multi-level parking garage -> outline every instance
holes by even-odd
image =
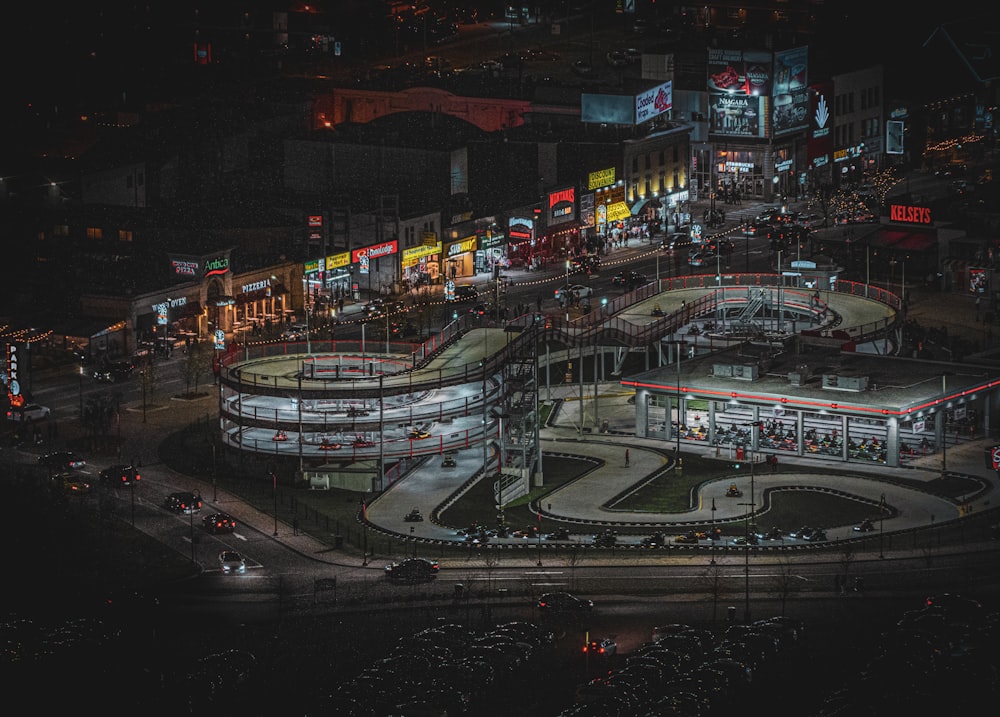
[[[403,466],[412,459],[483,446],[484,462],[496,460],[519,477],[530,478],[537,453],[534,348],[534,334],[481,327],[465,333],[457,321],[423,344],[389,344],[389,352],[369,353],[363,343],[320,341],[245,346],[224,357],[220,377],[220,420],[224,445],[238,456],[298,465],[299,476],[321,475],[341,486],[380,491],[399,476]]]

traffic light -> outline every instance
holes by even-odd
[[[608,301],[607,297],[602,297],[601,300],[601,304],[602,308],[607,306],[608,302]]]
[[[741,462],[735,462],[730,464],[731,468],[736,471],[740,470],[741,466]]]

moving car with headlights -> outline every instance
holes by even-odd
[[[590,297],[593,293],[593,288],[578,284],[558,288],[554,290],[554,298],[559,301],[564,301],[568,300],[572,297],[581,299]]]
[[[141,480],[141,476],[137,468],[130,464],[113,464],[100,471],[99,476],[100,481],[108,485],[131,487],[136,484]]]
[[[108,383],[114,383],[122,380],[126,380],[133,372],[135,367],[131,361],[112,361],[103,363],[93,371],[92,377],[96,380]]]
[[[592,610],[594,606],[594,602],[589,599],[582,598],[568,592],[560,591],[558,592],[551,592],[541,595],[536,604],[539,609],[545,612],[587,612]]]
[[[219,555],[219,561],[220,569],[223,574],[243,574],[246,570],[246,561],[240,552],[233,550],[224,550]]]
[[[623,271],[616,274],[612,279],[612,284],[617,287],[626,289],[627,290],[645,285],[649,281],[645,275],[635,271]]]
[[[76,472],[67,471],[59,474],[53,478],[55,482],[66,494],[73,495],[88,495],[91,491],[91,484],[86,480],[84,475]]]
[[[49,468],[63,470],[80,469],[86,467],[86,460],[74,452],[62,450],[64,451],[55,451],[39,456],[38,463]]]
[[[386,565],[384,571],[386,578],[393,582],[402,583],[413,583],[429,581],[435,578],[439,572],[439,562],[432,560],[418,557],[392,562]]]

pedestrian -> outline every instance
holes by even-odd
[[[299,533],[299,520],[297,515],[295,515],[292,522],[293,524],[293,535],[297,536]]]
[[[536,298],[536,310],[540,312],[542,309],[543,298],[542,294],[538,294]]]
[[[976,322],[980,321],[980,316],[981,296],[977,296],[975,302]]]
[[[625,466],[629,468],[630,462],[630,454],[629,449],[626,449],[625,454]]]

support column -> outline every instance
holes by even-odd
[[[647,389],[637,389],[635,397],[635,410],[636,414],[635,423],[635,428],[637,437],[648,438],[648,405],[649,393]]]
[[[715,444],[716,431],[715,418],[715,401],[709,399],[708,406],[708,423],[709,429],[708,438],[710,446]]]
[[[899,458],[899,422],[897,417],[893,416],[886,421],[886,465],[892,467],[898,467],[900,463]]]

